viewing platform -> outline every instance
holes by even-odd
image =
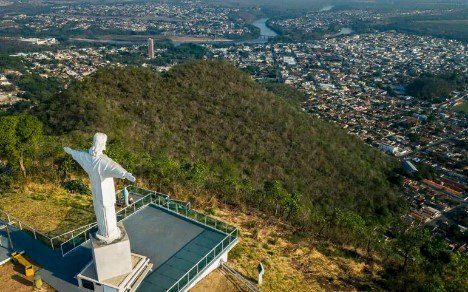
[[[153,269],[141,283],[137,291],[186,291],[210,272],[219,266],[221,261],[227,261],[227,254],[238,241],[238,229],[232,226],[191,209],[190,204],[172,200],[167,195],[157,192],[134,187],[127,187],[128,192],[135,198],[135,202],[117,212],[117,219],[124,224],[130,240],[132,253],[140,254],[148,257],[153,265]],[[92,259],[89,237],[89,233],[95,231],[96,226],[92,224],[59,245],[55,244],[53,250],[44,243],[48,240],[38,240],[11,224],[11,236],[15,249],[24,250],[30,258],[44,268],[37,273],[48,283],[59,291],[78,291],[76,276]]]

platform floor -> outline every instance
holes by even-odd
[[[150,205],[125,220],[124,224],[129,235],[133,252],[139,254],[149,257],[153,265],[153,272],[148,275],[143,282],[138,290],[143,292],[150,291],[165,291],[181,278],[186,273],[213,248],[224,239],[225,235],[179,216],[175,216],[171,213],[154,205]]]
[[[223,239],[225,235],[158,207],[154,205],[149,205],[122,221],[129,235],[132,252],[148,256],[153,264],[153,272],[147,276],[140,287],[139,291],[164,291],[171,286]],[[11,234],[15,250],[24,250],[29,258],[44,268],[38,272],[46,282],[59,291],[78,291],[77,284],[75,277],[87,263],[92,260],[91,250],[86,244],[69,253],[66,257],[62,257],[60,251],[53,251],[49,248],[20,230],[12,230]]]
[[[0,233],[0,264],[4,262],[10,258],[11,249],[10,251],[9,246],[8,240],[6,234],[6,232],[2,233]],[[2,222],[0,220],[0,227],[2,226]],[[1,232],[1,228],[0,230]]]

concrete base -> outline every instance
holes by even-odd
[[[139,286],[148,273],[151,272],[152,265],[147,257],[136,254],[132,254],[132,269],[130,273],[121,275],[104,281],[98,281],[94,264],[94,261],[90,262],[76,277],[81,291],[110,292],[134,292]]]
[[[130,273],[132,270],[132,261],[130,243],[126,230],[122,223],[118,223],[118,227],[120,228],[122,237],[110,243],[102,242],[94,236],[91,236],[92,253],[97,276],[97,280],[101,282],[115,277]]]

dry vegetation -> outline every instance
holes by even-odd
[[[203,209],[214,216],[239,228],[241,238],[239,244],[231,251],[229,263],[247,278],[256,283],[257,273],[256,267],[261,259],[265,259],[265,272],[262,291],[322,291],[339,290],[344,291],[361,290],[365,288],[376,288],[374,281],[378,280],[378,273],[382,268],[374,263],[370,265],[366,263],[364,258],[350,249],[339,248],[328,245],[320,244],[309,237],[304,238],[294,232],[295,228],[275,218],[253,210],[243,210],[221,203],[214,198],[206,200],[201,195],[197,200],[194,207],[198,209]],[[185,197],[183,189],[178,189],[178,193]],[[226,281],[225,278],[220,277],[216,281]]]
[[[189,292],[220,292],[218,291],[227,292],[237,292],[239,291],[235,283],[233,283],[225,273],[225,272],[220,269],[217,269],[211,273],[201,281],[193,288]]]

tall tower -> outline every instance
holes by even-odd
[[[148,58],[150,59],[154,59],[154,42],[153,38],[148,38]]]

